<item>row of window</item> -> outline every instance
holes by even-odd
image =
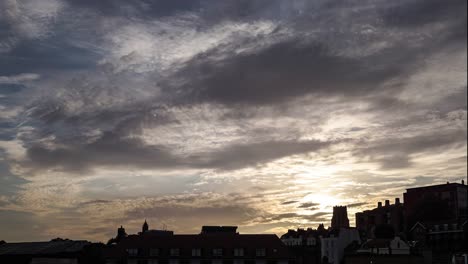
[[[217,256],[219,257],[224,255],[224,250],[221,248],[214,248],[211,252],[212,257],[213,256]],[[243,257],[244,255],[244,248],[235,248],[233,251],[233,255],[236,257]],[[200,248],[193,248],[190,254],[194,257],[198,257],[202,256],[202,249]],[[257,248],[255,251],[255,255],[258,257],[262,257],[266,256],[266,249],[264,248]],[[135,256],[139,255],[139,249],[137,248],[131,248],[127,249],[127,251],[130,256]],[[149,255],[152,256],[159,256],[161,252],[159,248],[151,248],[149,251]],[[171,248],[169,251],[170,256],[180,256],[180,249],[178,248]]]

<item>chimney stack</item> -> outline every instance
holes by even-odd
[[[378,202],[378,208],[381,208],[382,206],[382,202]]]
[[[390,205],[390,201],[389,200],[385,200],[385,206],[389,206]]]
[[[400,204],[400,198],[395,198],[395,204],[398,205]]]
[[[462,185],[465,185],[465,183],[463,179],[462,181]]]

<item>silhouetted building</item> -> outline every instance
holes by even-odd
[[[176,264],[221,264],[225,263],[244,264],[266,264],[270,263],[283,264],[290,264],[294,263],[294,257],[287,248],[276,235],[250,235],[238,234],[233,227],[227,229],[206,227],[200,234],[192,235],[172,235],[160,236],[130,235],[114,246],[107,249],[105,253],[106,259],[106,263],[151,264],[155,263]]]
[[[312,264],[317,263],[321,263],[321,238],[327,235],[329,231],[324,228],[323,224],[320,224],[317,230],[310,228],[293,230],[291,229],[286,233],[281,236],[281,240],[286,246],[290,247],[296,257],[296,263],[300,264],[305,263]]]
[[[333,229],[347,228],[351,225],[349,225],[349,220],[347,214],[347,207],[345,206],[334,206],[333,209],[333,214],[332,218],[331,227]]]
[[[201,232],[201,234],[237,234],[237,226],[203,226]]]
[[[467,253],[467,248],[468,240],[466,230],[467,232],[468,221],[466,221],[462,224],[458,224],[457,222],[448,223],[450,222],[436,223],[424,223],[418,222],[410,229],[409,234],[411,240],[418,244],[418,246],[424,249],[430,249],[434,259],[442,263],[447,262],[451,259],[454,254],[461,253]]]
[[[356,253],[365,253],[381,255],[410,255],[410,247],[403,239],[402,241],[400,237],[396,236],[393,238],[377,238],[371,239],[363,243],[361,247]]]
[[[462,184],[456,183],[449,183],[422,187],[408,188],[404,194],[404,199],[406,214],[407,228],[408,232],[417,222],[426,223],[441,223],[445,222],[450,223],[455,222],[461,225],[465,221],[467,220],[467,187],[462,180]]]
[[[356,226],[360,233],[363,239],[376,238],[374,233],[377,226],[382,225],[388,225],[392,226],[395,233],[399,235],[404,232],[404,205],[401,203],[399,198],[396,198],[394,204],[390,204],[389,200],[385,200],[385,204],[383,207],[381,202],[378,202],[377,208],[356,213],[355,217],[356,221]]]
[[[111,238],[107,243],[109,245],[116,243],[117,243],[122,239],[126,237],[127,237],[127,232],[126,234],[125,227],[124,229],[122,225],[121,227],[117,229],[117,236],[115,238]]]
[[[173,231],[166,230],[150,229],[149,230],[149,225],[146,220],[145,221],[142,226],[142,231],[138,233],[139,235],[152,236],[157,236],[172,235],[174,234]]]
[[[350,245],[354,243],[360,244],[361,242],[358,230],[354,228],[341,228],[339,229],[332,229],[329,234],[325,237],[321,237],[321,249],[322,263],[329,264],[340,264],[345,254],[345,249]]]
[[[48,242],[34,242],[12,243],[5,243],[0,246],[0,263],[29,264],[40,264],[44,263],[51,264],[57,263],[58,264],[69,264],[86,263],[82,260],[84,255],[82,250],[87,246],[92,244],[87,241],[76,241],[65,239],[55,239]]]
[[[446,263],[450,262],[454,254],[467,252],[466,243],[468,243],[466,235],[467,217],[467,187],[462,180],[462,183],[450,183],[421,187],[407,189],[404,194],[405,204],[405,208],[408,238],[421,248],[431,250],[434,262]]]

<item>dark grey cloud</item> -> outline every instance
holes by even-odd
[[[266,217],[264,222],[280,221],[284,221],[290,219],[301,219],[309,221],[322,221],[329,220],[324,216],[328,216],[332,214],[329,212],[319,212],[309,215],[300,214],[296,213],[284,213],[267,216]]]
[[[466,26],[466,19],[467,15],[466,10],[467,6],[467,2],[462,0],[450,0],[446,1],[430,0],[413,0],[411,1],[402,1],[392,2],[389,8],[382,9],[381,12],[385,22],[389,25],[402,27],[400,26],[418,27],[435,22],[446,21],[454,21],[461,22],[465,21]]]
[[[82,69],[92,70],[95,66],[96,61],[102,57],[94,51],[74,45],[66,40],[67,36],[55,36],[43,39],[24,40],[7,53],[0,53],[0,74],[4,75],[15,74],[26,72],[47,72],[47,74],[58,74],[63,71],[78,70],[84,70]]]
[[[294,204],[298,202],[298,201],[293,200],[291,201],[285,201],[280,204],[285,205]]]
[[[247,144],[231,145],[212,151],[189,156],[179,156],[172,154],[171,150],[163,146],[154,146],[146,145],[140,138],[122,138],[112,132],[106,132],[96,140],[88,144],[70,145],[66,147],[51,148],[41,145],[33,145],[27,149],[28,159],[24,165],[37,170],[52,168],[56,168],[61,170],[78,172],[98,166],[153,168],[214,168],[226,170],[232,170],[266,163],[284,157],[296,154],[318,151],[330,146],[331,142],[313,141],[273,141]]]
[[[110,200],[105,200],[99,199],[101,200],[92,200],[80,203],[80,206],[92,205],[99,204],[107,204],[113,202]]]
[[[309,202],[305,203],[302,203],[302,204],[298,206],[298,208],[311,209],[316,209],[318,205],[321,205],[318,203]]]
[[[88,169],[94,165],[108,166],[149,167],[164,167],[162,168],[175,167],[181,165],[179,161],[165,148],[161,146],[146,146],[140,139],[122,139],[110,132],[107,132],[97,140],[91,143],[65,148],[49,149],[43,146],[38,145],[29,147],[27,151],[28,160],[26,165],[37,169],[46,168],[59,168],[71,171],[80,171]]]
[[[144,15],[142,17],[150,18],[172,16],[180,13],[200,11],[203,1],[199,0],[188,1],[180,0],[169,1],[159,0],[150,1],[146,0],[103,0],[99,1],[87,0],[67,0],[72,6],[72,8],[84,8],[98,12],[103,15],[110,16],[127,16],[131,17]]]
[[[376,142],[363,143],[368,145],[366,146],[362,146],[354,151],[355,155],[369,158],[373,161],[381,163],[382,169],[396,169],[405,168],[411,166],[411,160],[410,155],[423,152],[445,150],[451,148],[458,148],[466,146],[467,131],[455,129],[450,131],[443,131],[424,134],[410,137],[390,138]]]
[[[360,207],[361,206],[369,204],[366,202],[360,202],[358,203],[354,203],[346,205],[348,208]]]
[[[405,67],[403,62],[407,61],[407,55],[395,50],[388,50],[377,56],[373,55],[369,57],[357,59],[341,56],[320,43],[306,41],[299,39],[291,39],[273,45],[263,50],[257,52],[230,57],[220,62],[216,62],[209,59],[212,54],[206,54],[197,57],[187,64],[188,66],[179,73],[179,78],[187,78],[187,85],[183,88],[187,93],[187,97],[195,101],[205,102],[205,101],[230,105],[235,104],[247,104],[260,105],[281,103],[302,96],[310,94],[318,97],[327,96],[365,96],[383,91],[379,90],[379,86],[389,79],[403,74]],[[398,91],[385,91],[390,94]],[[382,59],[386,59],[383,65]]]
[[[333,142],[326,142],[310,140],[311,141],[271,141],[237,145],[231,145],[210,153],[202,154],[200,158],[201,164],[208,167],[212,167],[224,169],[236,169],[265,163],[284,157],[296,154],[319,151],[330,146]]]
[[[26,124],[31,125],[37,128],[36,133],[30,134],[24,140],[34,140],[53,135],[56,143],[70,145],[77,144],[81,144],[87,141],[92,141],[94,136],[86,135],[91,131],[96,130],[110,134],[115,138],[128,136],[129,134],[140,135],[143,128],[148,127],[155,127],[179,122],[163,107],[153,106],[144,102],[140,103],[126,103],[115,107],[99,108],[99,102],[95,102],[92,98],[101,96],[106,97],[107,90],[97,87],[93,87],[89,90],[83,89],[74,90],[71,86],[71,91],[63,98],[50,100],[46,98],[40,101],[35,102],[29,106],[30,112],[28,116]],[[67,105],[69,102],[74,103],[78,102],[84,107],[86,107],[84,112],[69,109]]]

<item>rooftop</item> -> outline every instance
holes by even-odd
[[[77,241],[69,240],[59,240],[61,241],[38,242],[9,243],[7,243],[0,245],[0,255],[50,255],[62,253],[74,253],[79,252],[86,246],[91,244],[90,242],[81,240]]]

